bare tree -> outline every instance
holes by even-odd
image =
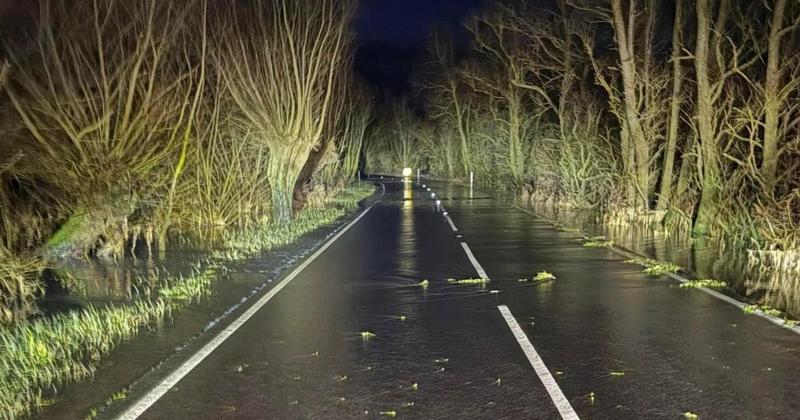
[[[527,128],[530,122],[526,120],[526,103],[533,103],[533,114],[542,114],[548,112],[558,113],[558,107],[552,99],[551,88],[557,88],[563,75],[553,71],[544,61],[532,59],[539,54],[547,58],[561,57],[549,49],[542,35],[541,23],[530,20],[518,10],[502,5],[497,6],[486,15],[474,17],[467,25],[467,29],[472,33],[476,49],[482,54],[483,63],[474,62],[462,68],[461,74],[465,83],[475,91],[487,97],[490,103],[497,105],[491,111],[505,131],[507,143],[507,163],[513,184],[520,188],[524,181],[525,166],[530,150],[526,149]]]
[[[230,93],[247,121],[256,128],[259,139],[269,148],[270,158],[268,171],[272,195],[273,217],[276,222],[288,223],[292,222],[292,195],[297,180],[313,148],[319,144],[334,102],[335,87],[346,63],[350,38],[348,28],[355,4],[348,0],[325,0],[314,2],[303,0],[290,0],[264,1],[258,0],[249,5],[230,8],[231,32],[219,34],[219,62]]]
[[[460,158],[462,174],[468,174],[472,166],[471,161],[470,140],[467,133],[467,128],[470,110],[469,101],[465,100],[463,91],[465,87],[454,70],[458,64],[455,56],[456,52],[452,39],[439,31],[433,31],[428,48],[427,61],[422,64],[420,73],[415,78],[415,84],[420,94],[425,95],[430,114],[430,118],[454,127],[458,136]]]
[[[192,2],[162,2],[155,0],[137,0],[130,2],[99,0],[88,2],[41,1],[40,30],[33,53],[24,56],[11,54],[14,82],[6,85],[5,90],[37,149],[42,161],[41,175],[68,193],[72,215],[48,243],[46,253],[54,256],[83,255],[99,236],[111,229],[126,229],[128,217],[142,201],[168,187],[172,174],[171,163],[180,152],[182,142],[191,130],[192,99],[202,84],[194,52],[176,49],[176,41],[185,29],[189,12],[197,5]]]
[[[586,53],[591,59],[596,79],[612,98],[612,108],[621,119],[623,164],[625,170],[631,181],[628,187],[628,198],[633,206],[641,210],[649,210],[651,185],[651,149],[655,130],[650,130],[649,136],[644,127],[642,106],[647,111],[650,65],[649,58],[643,63],[641,58],[650,54],[648,41],[640,57],[637,47],[638,33],[642,29],[637,17],[653,7],[653,4],[643,5],[641,1],[605,0],[569,0],[569,4],[588,15],[597,17],[612,28],[618,59],[613,68],[619,68],[619,85],[595,58],[594,50],[596,46],[591,30],[584,28],[580,33]],[[654,24],[646,22],[645,31]],[[647,41],[651,35],[647,32],[643,38]]]
[[[706,234],[715,223],[722,197],[724,166],[722,160],[725,122],[730,114],[736,90],[732,86],[732,78],[744,75],[744,71],[758,61],[758,56],[748,51],[748,46],[730,39],[729,34],[731,10],[729,0],[697,0],[696,5],[696,13],[697,25],[695,47],[695,70],[697,82],[696,113],[698,140],[698,170],[700,177],[701,196],[693,229],[696,234]],[[729,91],[732,96],[724,96]]]

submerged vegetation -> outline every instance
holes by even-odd
[[[448,283],[458,285],[484,285],[489,284],[490,280],[486,278],[475,278],[457,279],[451,278],[447,279]]]
[[[776,317],[783,317],[783,312],[777,309],[773,308],[768,305],[746,305],[743,307],[743,311],[748,314],[761,313],[769,316]]]
[[[613,241],[608,240],[605,236],[598,236],[589,238],[582,243],[583,246],[589,248],[610,248],[614,245]]]
[[[637,258],[628,260],[624,263],[638,265],[645,267],[643,272],[651,276],[656,277],[671,273],[676,273],[682,269],[681,267],[673,263],[644,258]]]
[[[552,273],[545,271],[541,271],[534,276],[533,280],[538,281],[543,281],[554,280],[557,278]]]
[[[716,280],[710,279],[701,279],[699,280],[691,280],[680,284],[679,288],[706,288],[719,290],[727,287],[727,283],[723,281]]]

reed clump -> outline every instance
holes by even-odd
[[[44,266],[42,260],[34,256],[15,255],[0,244],[0,325],[8,323],[30,314],[36,310],[33,304],[34,298],[42,292],[42,285],[38,277]]]

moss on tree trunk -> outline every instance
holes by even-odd
[[[45,244],[42,250],[43,257],[48,261],[53,261],[84,258],[99,245],[118,244],[125,240],[124,229],[128,216],[133,213],[135,207],[129,195],[125,195],[126,199],[109,199],[100,201],[105,204],[78,207],[72,214],[55,232]]]

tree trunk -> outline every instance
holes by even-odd
[[[328,145],[329,139],[323,139],[323,143],[317,147],[312,149],[307,158],[294,184],[292,198],[292,207],[293,213],[296,213],[304,207],[308,195],[307,186],[311,181],[327,149]]]
[[[563,58],[563,64],[564,72],[562,76],[559,97],[558,111],[559,127],[562,141],[568,137],[568,130],[567,123],[565,119],[568,99],[571,92],[573,84],[576,80],[574,73],[572,58],[573,53],[572,48],[572,35],[569,28],[569,18],[567,14],[567,7],[564,0],[559,0],[558,5],[561,17],[561,21],[565,45]]]
[[[765,98],[765,118],[763,152],[761,174],[768,193],[772,193],[775,186],[779,154],[778,150],[779,124],[782,102],[780,95],[782,72],[779,66],[779,61],[781,57],[781,42],[784,16],[786,7],[786,0],[776,0],[773,9],[768,46],[768,54],[766,74]]]
[[[692,170],[693,160],[694,136],[688,138],[683,150],[684,150],[681,160],[681,164],[677,182],[673,193],[670,199],[673,200],[682,197],[688,188],[690,179],[692,175],[691,170]]]
[[[664,154],[663,169],[657,208],[661,210],[667,209],[672,198],[673,174],[680,122],[681,100],[681,95],[683,80],[683,71],[680,59],[682,43],[683,0],[676,0],[675,7],[675,19],[672,37],[672,47],[673,85],[670,103],[671,107],[667,137]]]
[[[625,184],[625,188],[626,198],[630,200],[632,197],[636,197],[637,193],[635,173],[635,159],[629,133],[630,133],[626,119],[622,119],[621,122],[622,126],[620,134],[621,140],[621,150],[623,162],[623,170],[626,176],[624,180]]]
[[[703,235],[707,234],[717,215],[720,192],[720,181],[719,154],[713,121],[715,111],[708,64],[709,54],[710,15],[708,6],[709,0],[697,0],[696,6],[697,26],[695,57],[695,63],[697,83],[697,114],[699,141],[700,141],[698,166],[701,177],[701,198],[693,229],[694,234]]]
[[[634,15],[633,4],[629,11],[626,25],[622,4],[622,0],[612,0],[613,18],[613,25],[620,58],[620,64],[623,82],[624,102],[624,108],[630,139],[634,154],[634,163],[635,169],[634,176],[637,196],[629,197],[638,208],[645,209],[649,208],[649,147],[638,114],[638,101],[636,88],[637,78],[633,44],[632,39],[634,24]]]
[[[273,221],[279,224],[291,224],[293,220],[293,183],[288,180],[271,180],[271,190]]]
[[[282,224],[290,224],[293,220],[293,193],[301,173],[309,159],[311,152],[311,146],[306,146],[304,142],[294,141],[287,145],[278,145],[271,147],[267,173],[267,177],[270,184],[272,200],[273,221]]]
[[[454,104],[457,129],[459,134],[463,170],[464,175],[469,173],[471,165],[471,160],[468,143],[467,135],[464,126],[464,119],[462,107],[459,101],[458,94],[457,94],[455,82],[450,81],[450,85],[452,97]]]
[[[521,107],[522,109],[521,99],[516,87],[509,83],[508,105],[509,131],[509,152],[508,161],[510,171],[515,188],[521,187],[522,183],[524,167],[524,155],[522,152],[522,132]]]
[[[448,175],[448,179],[454,179],[455,177],[454,173],[453,152],[452,137],[451,139],[449,135],[445,141],[445,156],[447,168]]]
[[[83,259],[92,251],[98,249],[98,245],[105,245],[116,251],[122,252],[121,244],[126,240],[124,232],[128,217],[136,210],[136,200],[126,193],[114,193],[92,204],[79,206],[46,242],[42,250],[42,254],[45,260],[51,262],[72,259]],[[109,252],[107,256],[115,257],[114,252]]]

